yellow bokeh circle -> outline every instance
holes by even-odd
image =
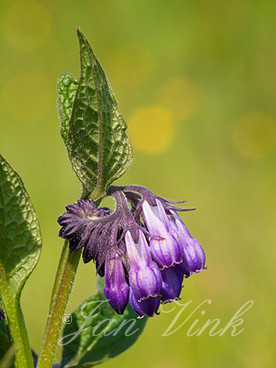
[[[148,49],[136,44],[126,44],[128,45],[123,45],[113,51],[109,58],[109,69],[112,74],[112,79],[118,83],[122,84],[126,86],[135,86],[139,85],[147,80],[153,68],[153,62],[151,54]]]
[[[267,156],[274,148],[276,144],[276,126],[275,122],[272,117],[262,112],[252,112],[243,115],[236,121],[233,130],[232,137],[234,145],[240,154],[252,158],[261,158]]]
[[[18,1],[13,3],[2,15],[2,32],[7,41],[14,47],[26,51],[31,51],[42,45],[47,38],[50,32],[52,24],[50,14],[46,7],[39,2],[35,1]]]
[[[25,72],[17,74],[3,86],[2,93],[2,98],[5,106],[13,116],[19,119],[29,121],[35,120],[44,116],[53,101],[54,90],[48,80],[43,74],[36,72]]]
[[[198,110],[200,103],[200,94],[199,89],[195,82],[183,77],[174,77],[165,82],[159,89],[157,93],[157,99],[165,106],[169,108],[176,114],[177,118],[182,119],[187,119],[193,117]]]
[[[129,132],[130,138],[136,148],[143,152],[151,154],[157,154],[166,151],[170,146],[173,140],[174,132],[175,130],[173,118],[171,111],[161,106],[155,105],[138,108],[128,120],[129,126]]]

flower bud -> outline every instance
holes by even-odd
[[[123,314],[125,308],[128,301],[129,287],[126,282],[124,266],[123,265],[120,257],[115,253],[111,260],[105,260],[105,280],[104,293],[109,303],[114,310],[119,314]]]
[[[162,282],[161,299],[164,303],[169,302],[171,302],[175,300],[179,300],[179,296],[181,292],[182,288],[183,277],[183,273],[178,270],[175,265],[175,267],[167,268],[161,271],[162,277]]]

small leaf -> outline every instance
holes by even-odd
[[[66,324],[61,343],[63,346],[62,360],[60,368],[67,367],[73,368],[90,367],[103,362],[118,355],[131,346],[137,339],[143,330],[148,318],[137,319],[137,315],[128,305],[123,315],[119,315],[111,308],[106,299],[102,289],[103,286],[101,281],[100,289],[96,295],[92,296],[83,302],[74,312],[70,318],[72,323]]]
[[[78,79],[74,78],[71,74],[67,73],[63,73],[59,79],[57,84],[58,98],[58,109],[61,122],[61,135],[68,150],[70,153],[70,146],[67,145],[67,139],[69,127],[69,120],[71,116],[72,112],[73,105],[76,93],[78,86]]]
[[[70,119],[68,123],[69,129],[67,133],[66,120],[69,114],[70,110],[66,114],[66,118],[61,114],[63,130],[63,137],[66,141],[69,156],[72,166],[83,186],[83,198],[92,198],[95,200],[99,199],[105,195],[107,187],[116,179],[120,177],[128,168],[132,159],[132,152],[131,145],[126,133],[127,127],[118,109],[118,105],[105,74],[94,54],[89,43],[82,33],[78,30],[78,34],[80,46],[81,72],[77,91]]]
[[[20,177],[5,160],[0,154],[0,271],[0,279],[5,278],[12,292],[15,296],[19,296],[25,282],[33,270],[37,263],[39,258],[41,245],[41,237],[38,219],[29,196]]]

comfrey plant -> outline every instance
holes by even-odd
[[[52,366],[58,345],[62,346],[62,360],[55,367],[91,367],[117,355],[131,346],[142,332],[148,317],[158,314],[160,303],[167,303],[179,299],[184,279],[205,268],[205,254],[199,242],[191,236],[178,213],[187,210],[179,206],[184,202],[172,202],[155,194],[148,189],[139,185],[114,186],[110,184],[127,170],[132,160],[132,149],[126,133],[126,125],[118,109],[118,105],[107,79],[87,40],[78,29],[80,47],[81,69],[79,80],[64,72],[58,82],[58,106],[61,123],[61,132],[72,167],[82,184],[83,191],[80,199],[74,204],[66,206],[66,212],[57,219],[60,227],[59,236],[65,239],[53,289],[45,331],[39,356],[31,349],[26,328],[20,306],[20,295],[25,282],[38,262],[41,244],[40,228],[36,213],[21,178],[0,155],[0,249],[0,356],[3,366],[23,368],[28,367],[48,368]],[[81,253],[84,263],[94,261],[99,280],[97,294],[88,298],[73,312],[68,321],[63,320]],[[106,195],[115,199],[115,210],[100,206],[101,201]],[[130,334],[125,332],[130,323],[135,323],[135,331]],[[61,332],[64,322],[65,327],[61,338]]]

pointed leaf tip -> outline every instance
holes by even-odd
[[[77,175],[83,186],[83,198],[88,198],[92,197],[95,200],[99,199],[105,195],[107,187],[116,179],[120,177],[128,168],[132,160],[132,148],[126,132],[127,127],[118,108],[118,104],[104,72],[99,62],[95,56],[88,41],[78,27],[77,34],[79,39],[80,49],[81,72],[78,87],[74,98],[74,102],[68,122],[68,130],[66,123],[62,123],[63,128],[63,138],[66,142],[68,153],[73,169]]]

